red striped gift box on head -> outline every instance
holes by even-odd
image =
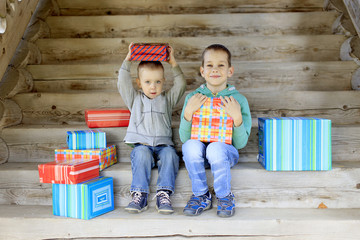
[[[69,184],[76,184],[81,182],[86,181],[99,176],[99,158],[90,160],[73,159],[55,162],[56,161],[38,165],[39,177],[41,183],[46,183]]]
[[[168,58],[168,44],[156,43],[137,43],[132,45],[131,50],[131,54],[130,61],[166,61]]]
[[[129,125],[130,115],[130,111],[126,109],[87,109],[89,110],[85,110],[85,117],[86,123],[89,128],[95,128],[116,127],[126,127]]]

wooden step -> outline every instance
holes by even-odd
[[[131,42],[166,42],[173,46],[175,50],[175,56],[178,61],[199,61],[204,48],[214,43],[220,43],[229,47],[233,57],[233,61],[275,61],[279,62],[298,61],[338,61],[340,48],[346,37],[341,35],[286,35],[284,36],[263,36],[241,37],[205,37],[199,38],[195,37],[167,38],[148,38],[144,37],[136,38],[100,38],[78,39],[65,38],[63,39],[40,39],[35,42],[41,52],[42,60],[42,64],[58,64],[95,63],[99,64],[104,63],[120,64],[123,60],[128,52],[128,47]]]
[[[360,123],[359,115],[360,103],[360,92],[356,91],[276,91],[264,93],[262,92],[248,92],[240,90],[247,98],[253,118],[265,116],[289,116],[293,117],[302,116],[313,116],[332,119],[334,124],[356,124]],[[18,94],[12,99],[23,109],[23,123],[28,124],[75,124],[84,123],[84,110],[92,108],[110,108],[125,107],[121,97],[117,90],[113,88],[113,91],[100,92],[96,91],[83,91],[67,93],[24,93]],[[179,120],[186,93],[174,110],[173,116],[174,122]]]
[[[307,34],[309,35],[332,34],[332,25],[339,14],[336,12],[300,12],[296,13],[272,13],[230,14],[211,14],[147,15],[133,15],[127,16],[123,15],[109,16],[50,16],[45,20],[50,29],[50,38],[111,38],[134,37],[190,37],[194,36],[198,37],[205,36],[258,36],[291,34],[298,35]]]
[[[253,239],[262,240],[333,240],[337,239],[346,240],[353,240],[360,234],[359,221],[360,209],[260,209],[236,208],[236,214],[231,219],[222,219],[216,216],[216,207],[196,217],[190,217],[182,215],[182,208],[176,209],[174,215],[160,215],[152,208],[140,214],[128,214],[121,208],[90,220],[82,220],[53,216],[51,206],[22,206],[0,205],[0,219],[3,229],[0,233],[0,238],[5,239],[59,239],[64,237],[74,239],[119,239],[123,238],[136,239],[146,238],[151,239],[182,239],[186,238],[197,239],[238,239],[249,240]]]
[[[358,200],[360,175],[360,162],[333,162],[333,169],[329,171],[276,172],[268,172],[258,163],[252,162],[236,164],[231,170],[232,178],[232,191],[236,197],[237,206],[241,208],[317,208],[322,202],[329,208],[360,208],[360,204]],[[7,163],[0,166],[0,204],[37,205],[52,205],[51,184],[40,184],[38,174],[37,163]],[[130,163],[118,163],[101,172],[101,176],[114,177],[114,189],[115,205],[123,207],[127,205],[130,200],[130,188],[132,176]],[[171,198],[173,206],[184,207],[191,195],[191,182],[188,173],[182,163],[176,180],[175,193]],[[151,191],[149,205],[154,208],[155,204],[153,198],[156,191],[157,169],[153,169],[150,187]],[[210,169],[206,169],[210,191],[213,191],[213,178]]]
[[[336,91],[351,90],[351,83],[352,73],[359,67],[354,61],[335,61],[333,62],[231,62],[235,69],[234,75],[228,80],[229,84],[235,85],[237,89],[248,92],[288,91],[296,90],[301,91]],[[65,92],[83,90],[92,91],[96,90],[105,91],[116,89],[117,78],[120,65],[112,64],[99,64],[85,65],[28,65],[27,68],[30,72],[34,80],[34,92]],[[187,82],[187,90],[194,89],[205,81],[199,74],[199,68],[202,62],[179,63],[183,71]],[[164,86],[167,90],[172,83],[173,78],[168,64],[164,64],[166,81]],[[131,74],[134,80],[136,79],[137,63],[132,64]]]
[[[88,129],[86,125],[20,125],[12,127],[6,128],[2,130],[1,138],[7,143],[10,153],[9,162],[46,162],[54,160],[54,149],[66,147],[66,132],[69,131]],[[360,141],[360,125],[332,125],[332,155],[333,161],[358,161]],[[129,162],[129,157],[132,149],[122,141],[126,133],[126,128],[102,128],[106,133],[108,144],[117,144],[118,156],[119,162]],[[240,162],[257,162],[256,157],[258,153],[258,144],[257,127],[253,126],[247,146],[240,151]],[[174,126],[173,131],[173,137],[176,149],[180,152],[182,144],[179,138],[178,127]]]
[[[167,1],[165,2],[161,0],[151,1],[142,0],[138,1],[124,0],[120,1],[106,0],[99,1],[95,0],[57,0],[61,16],[62,15],[117,15],[140,14],[177,14],[200,13],[227,13],[250,12],[278,12],[287,11],[291,12],[298,11],[323,11],[324,0],[290,0],[219,0],[211,0],[204,2],[199,1],[185,0],[180,2],[175,0]]]

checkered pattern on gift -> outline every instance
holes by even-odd
[[[223,142],[228,144],[232,144],[233,119],[227,114],[225,112],[219,105],[221,102],[221,98],[208,98],[204,104],[193,114],[192,123],[191,135],[191,139],[195,139],[204,142]]]

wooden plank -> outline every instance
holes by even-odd
[[[240,37],[214,37],[194,38],[190,37],[174,38],[124,38],[88,39],[39,39],[36,43],[42,54],[42,64],[67,63],[71,64],[78,63],[111,63],[120,64],[128,52],[128,47],[131,42],[166,42],[174,46],[176,59],[179,61],[198,61],[205,46],[207,46],[216,42],[228,46],[232,53],[234,61],[275,61],[279,62],[284,61],[339,61],[339,50],[346,37],[341,35],[295,36],[289,36]]]
[[[31,122],[32,118],[37,124],[56,123],[64,123],[71,124],[84,122],[84,110],[91,108],[110,108],[125,107],[119,93],[115,92],[80,92],[76,93],[24,93],[16,95],[13,99],[23,110],[23,122]],[[263,113],[266,117],[268,112],[283,112],[285,116],[289,116],[288,112],[294,111],[300,114],[307,114],[308,111],[314,112],[318,111],[320,113],[315,115],[321,117],[318,115],[328,111],[335,112],[340,115],[334,118],[337,119],[348,111],[358,110],[360,107],[360,92],[352,91],[299,91],[277,92],[269,92],[265,94],[260,92],[249,92],[241,91],[247,98],[252,112],[257,113],[255,116],[260,117]],[[183,103],[185,96],[173,110],[179,114],[182,108]]]
[[[233,77],[229,79],[229,83],[236,86],[237,89],[246,89],[246,91],[277,91],[306,90],[320,91],[339,90],[351,90],[351,83],[352,75],[357,69],[358,65],[352,61],[336,61],[332,62],[232,62],[235,69]],[[96,64],[92,65],[28,65],[27,68],[31,73],[34,79],[34,91],[39,92],[58,92],[84,90],[115,90],[117,81],[118,70],[120,66],[113,64]],[[187,83],[187,90],[194,89],[204,82],[203,78],[199,75],[199,70],[200,62],[193,62],[189,63],[181,62],[179,64],[183,70]],[[168,64],[165,64],[165,77],[168,81],[165,82],[165,89],[169,88],[172,83],[172,77]],[[136,70],[137,64],[132,64],[131,74],[134,80],[136,77]]]
[[[86,125],[62,125],[64,126],[48,125],[45,126],[41,125],[22,125],[4,129],[2,133],[2,137],[8,146],[10,155],[9,162],[46,162],[54,160],[54,149],[59,148],[66,147],[66,131],[87,129]],[[333,161],[358,161],[358,157],[360,153],[360,125],[350,126],[332,125],[332,157]],[[108,144],[117,144],[117,155],[120,162],[129,162],[129,158],[132,148],[126,145],[123,141],[126,132],[126,128],[103,128],[107,135]],[[257,162],[256,156],[258,153],[258,143],[257,128],[255,125],[252,129],[247,146],[240,150],[240,162]],[[179,138],[178,127],[173,127],[173,138],[176,149],[180,154],[182,144]]]
[[[333,170],[320,172],[269,172],[263,169],[259,163],[239,163],[231,169],[232,179],[232,190],[236,197],[238,207],[267,208],[317,208],[321,202],[330,208],[359,208],[360,204],[356,197],[358,190],[356,186],[359,180],[360,162],[343,162],[334,164]],[[51,184],[40,184],[38,178],[37,163],[8,163],[1,167],[0,192],[2,204],[10,204],[14,203],[27,205],[32,204],[51,205]],[[132,176],[130,163],[121,163],[113,166],[101,172],[101,176],[113,177],[114,183],[115,205],[125,207],[130,200],[129,191]],[[191,182],[185,167],[181,166],[176,180],[175,193],[172,197],[173,207],[184,207],[191,194]],[[153,169],[150,186],[151,190],[150,199],[154,197],[156,191],[157,169]],[[213,178],[210,169],[206,170],[210,188],[213,192]],[[154,201],[150,201],[150,206],[154,207]],[[304,181],[297,181],[300,177]]]
[[[187,14],[185,18],[183,14],[173,15],[130,15],[102,16],[50,16],[45,20],[51,30],[50,38],[110,38],[133,37],[168,37],[169,35],[173,37],[210,36],[247,36],[282,35],[286,34],[301,35],[332,34],[331,28],[339,13],[335,12],[316,12],[282,13],[221,14]]]
[[[187,0],[180,2],[173,0],[164,2],[160,0],[152,1],[141,0],[139,1],[124,0],[120,2],[119,1],[105,0],[100,2],[96,1],[76,0],[57,0],[60,9],[61,15],[116,15],[139,14],[155,14],[153,13],[170,14],[209,13],[258,12],[298,11],[321,11],[323,6],[323,0],[305,0],[301,1],[297,0],[275,0],[256,0],[252,1],[244,0],[224,0],[218,1],[212,0],[204,2]]]
[[[18,206],[2,205],[0,209],[2,213],[0,220],[4,229],[0,234],[2,239],[55,239],[69,236],[74,239],[90,239],[95,237],[99,239],[123,238],[136,239],[146,238],[153,239],[180,239],[189,238],[198,240],[208,238],[219,240],[225,238],[250,240],[255,238],[261,240],[300,240],[304,239],[311,240],[332,240],[336,239],[351,240],[360,233],[358,226],[360,222],[358,218],[360,211],[356,209],[262,209],[240,208],[231,220],[223,220],[216,216],[216,207],[198,217],[192,218],[182,215],[182,208],[176,210],[174,215],[165,216],[158,213],[152,208],[141,214],[130,214],[118,208],[111,212],[90,221],[81,221],[75,219],[53,216],[51,206]],[[167,226],[165,227],[154,227],[154,223],[157,226]],[[138,230],[141,225],[141,231]]]

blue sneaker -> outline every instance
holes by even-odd
[[[155,197],[157,198],[156,203],[156,208],[160,214],[172,214],[174,211],[173,207],[172,207],[170,198],[169,193],[168,191],[167,191],[162,190],[158,191]]]
[[[139,192],[132,192],[132,200],[125,209],[127,212],[132,213],[139,213],[148,209],[148,206],[147,201],[148,195],[147,193]]]
[[[230,217],[234,215],[235,211],[235,201],[234,196],[231,192],[229,195],[223,198],[218,198],[218,200],[217,215],[220,217]]]
[[[199,196],[192,195],[190,199],[185,207],[183,211],[184,214],[188,216],[197,216],[201,214],[204,211],[212,208],[212,198],[210,193],[208,192],[209,193]]]

